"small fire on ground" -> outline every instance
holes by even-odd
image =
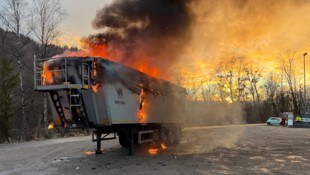
[[[95,154],[95,152],[93,151],[85,151],[84,154],[88,156],[91,155]]]
[[[52,121],[48,126],[48,130],[55,128],[54,127],[54,123]]]
[[[161,143],[161,148],[160,149],[158,148],[152,148],[148,150],[148,153],[151,155],[157,155],[159,152],[160,151],[166,150],[167,148],[167,146],[163,143]]]

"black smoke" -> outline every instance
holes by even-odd
[[[128,65],[135,64],[143,59],[146,63],[159,68],[162,74],[174,63],[183,52],[187,44],[191,38],[191,28],[194,18],[194,17],[190,10],[191,0],[116,0],[110,5],[106,6],[97,12],[97,14],[92,24],[95,29],[101,29],[102,33],[101,34],[89,36],[88,40],[103,41],[108,44],[108,55]]]

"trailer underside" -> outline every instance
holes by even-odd
[[[120,145],[125,148],[128,148],[128,154],[133,156],[134,152],[134,145],[148,143],[153,142],[159,145],[162,143],[166,145],[176,144],[180,143],[182,135],[182,124],[171,123],[169,124],[132,124],[116,125],[100,127],[95,127],[96,130],[92,132],[92,141],[97,143],[96,154],[101,154],[101,141],[116,139],[118,135]]]

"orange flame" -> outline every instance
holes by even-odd
[[[147,109],[146,111],[147,105],[147,101],[145,99],[146,94],[142,88],[140,95],[139,96],[139,107],[137,112],[138,122],[143,123],[145,123],[147,119]]]
[[[69,56],[84,57],[88,56],[99,57],[106,58],[107,56],[106,52],[106,48],[107,46],[103,44],[102,45],[96,44],[97,45],[93,44],[88,45],[88,44],[82,41],[81,40],[81,45],[83,48],[83,50],[75,51],[73,52],[66,50],[64,53],[65,56]]]
[[[99,88],[99,84],[96,84],[92,86],[93,91],[96,93],[97,93]]]
[[[167,148],[167,146],[163,143],[161,143],[161,146],[162,150],[166,150]]]
[[[150,148],[148,151],[149,154],[151,155],[155,155],[159,153],[160,149],[156,148]],[[161,150],[167,150],[167,146],[163,143],[161,143]]]
[[[96,79],[97,73],[97,64],[95,61],[93,64],[93,75],[94,79]],[[100,86],[100,84],[96,83],[96,84],[92,86],[93,91],[96,93],[97,93]]]
[[[91,155],[95,153],[96,152],[90,151],[85,151],[84,154],[88,156],[89,155]]]
[[[155,148],[152,148],[148,150],[149,154],[154,155],[156,155],[158,153],[159,149]]]
[[[122,51],[116,50],[109,50],[107,44],[91,44],[87,42],[88,41],[81,39],[80,44],[83,49],[78,51],[73,52],[66,50],[62,56],[71,56],[84,57],[88,56],[95,57],[99,57],[108,59],[112,61],[119,62],[121,61],[118,55]],[[140,61],[134,61],[130,62],[128,61],[121,63],[124,64],[124,65],[140,71],[149,75],[150,76],[155,77],[159,77],[159,73],[160,73],[158,68],[151,65],[149,61],[150,59],[146,57],[142,56],[138,60]]]
[[[133,66],[133,68],[135,68],[141,72],[148,74],[150,76],[155,77],[159,77],[159,69],[150,65],[148,62],[147,62],[143,60],[147,60],[147,58],[143,59],[142,58],[141,62],[136,65]]]
[[[43,85],[52,84],[54,81],[53,77],[56,76],[57,76],[57,72],[53,72],[49,70],[48,65],[49,64],[45,63],[43,64],[42,79],[42,83]]]
[[[52,121],[48,126],[48,130],[55,128],[54,127],[54,123]]]

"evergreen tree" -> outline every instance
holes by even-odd
[[[13,102],[12,91],[16,88],[17,82],[17,75],[14,74],[14,69],[9,60],[5,59],[1,59],[0,63],[0,143],[7,141],[9,142],[10,118],[10,117],[14,116],[14,109],[13,111],[14,106]]]

